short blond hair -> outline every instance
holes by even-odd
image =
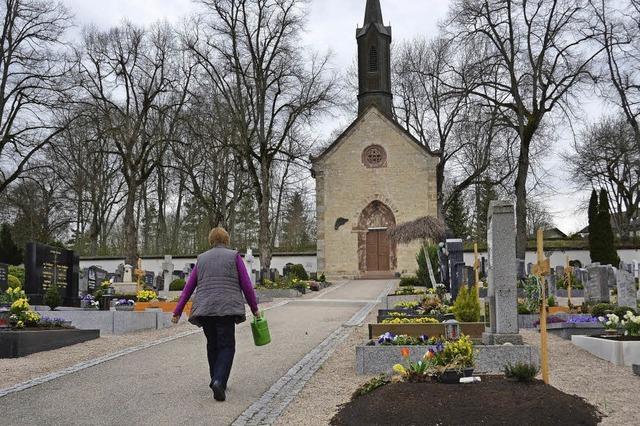
[[[230,242],[230,237],[228,233],[225,229],[220,227],[216,227],[210,231],[208,239],[211,246],[218,245],[223,245],[228,246]]]

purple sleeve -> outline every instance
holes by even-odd
[[[174,311],[174,316],[181,316],[185,306],[188,301],[191,297],[196,287],[197,281],[197,266],[196,264],[188,278],[187,282],[183,290],[179,301]]]
[[[249,276],[246,268],[242,258],[239,253],[236,258],[236,263],[240,284],[246,300],[250,307],[252,312],[255,313],[258,311],[258,306],[256,297],[251,280]]]

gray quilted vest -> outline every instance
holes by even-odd
[[[241,322],[245,320],[245,300],[240,285],[236,262],[237,252],[221,246],[217,246],[198,256],[197,265],[197,284],[192,307],[191,315],[189,321],[195,325],[202,326],[197,318],[206,317],[232,316],[236,317],[236,322]]]

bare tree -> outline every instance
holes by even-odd
[[[627,117],[614,118],[604,118],[600,121],[588,127],[583,131],[581,140],[575,143],[575,152],[567,157],[572,167],[572,175],[581,188],[605,188],[608,194],[610,207],[613,211],[613,218],[622,240],[628,239],[631,221],[637,217],[640,206],[640,146],[636,141],[634,129],[630,126]]]
[[[590,80],[590,67],[603,49],[592,47],[595,34],[588,24],[589,14],[585,0],[541,0],[531,1],[499,0],[456,0],[452,8],[450,23],[459,43],[476,46],[475,78],[466,82],[465,89],[491,106],[499,108],[501,123],[516,132],[519,140],[518,167],[515,179],[517,230],[517,258],[524,258],[527,242],[526,216],[527,204],[527,181],[530,174],[532,145],[539,135],[539,130],[546,118],[548,123],[551,114],[570,116],[575,104],[573,97],[584,82]]]
[[[174,54],[174,37],[172,29],[166,25],[156,25],[147,30],[126,22],[120,26],[106,31],[90,28],[85,31],[82,48],[78,53],[78,77],[83,93],[81,102],[97,111],[103,132],[113,141],[112,152],[118,156],[126,187],[124,222],[125,258],[127,263],[134,263],[138,254],[138,218],[136,214],[136,204],[140,190],[146,183],[158,164],[154,153],[161,152],[168,146],[178,114],[187,92],[188,78],[185,78]]]
[[[310,62],[306,62],[303,47],[298,43],[304,21],[304,0],[199,0],[205,11],[185,35],[185,43],[198,60],[210,81],[229,107],[238,138],[233,147],[235,153],[241,160],[249,175],[253,194],[257,203],[259,220],[259,243],[261,267],[269,269],[272,255],[272,229],[270,208],[273,194],[273,168],[277,157],[286,154],[287,143],[294,131],[299,135],[304,134],[299,130],[307,125],[332,104],[335,96],[333,79],[327,77],[327,59],[314,56]]]
[[[29,172],[35,155],[65,128],[55,120],[55,112],[60,105],[64,92],[62,81],[65,71],[63,36],[70,24],[70,17],[67,10],[61,2],[48,0],[1,0],[0,5],[0,12],[3,16],[3,27],[0,36],[0,195],[13,182],[23,174]]]

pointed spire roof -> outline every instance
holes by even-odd
[[[379,33],[386,35],[391,37],[391,28],[384,26],[381,7],[379,0],[367,0],[365,12],[365,16],[364,23],[363,27],[357,30],[357,37],[361,37],[367,33],[371,27],[375,27]]]
[[[367,0],[365,15],[364,26],[375,23],[383,24],[382,13],[379,0]]]

